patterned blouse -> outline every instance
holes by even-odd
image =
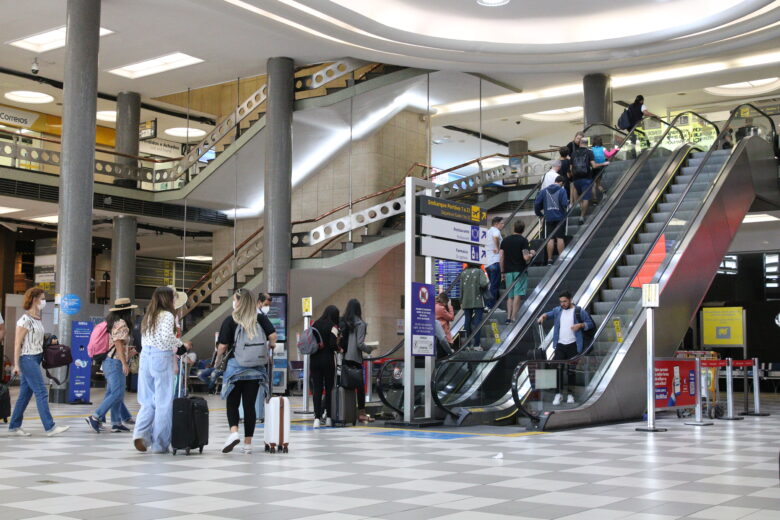
[[[150,347],[165,351],[170,350],[175,352],[182,344],[182,341],[176,337],[174,327],[175,323],[174,316],[170,311],[161,311],[158,315],[153,328],[149,333],[142,331],[142,345],[143,349]]]
[[[25,328],[28,332],[24,337],[22,342],[21,355],[34,355],[41,354],[43,350],[44,332],[42,321],[31,316],[26,313],[17,321],[17,327]]]
[[[119,319],[113,325],[110,336],[111,344],[108,354],[108,358],[116,358],[116,347],[115,343],[118,341],[123,341],[127,344],[130,333],[129,329],[126,323],[123,319]]]

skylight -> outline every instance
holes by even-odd
[[[63,26],[58,28],[39,33],[16,40],[5,42],[11,45],[27,50],[40,53],[59,48],[64,47],[66,43],[66,27]],[[106,35],[113,34],[113,31],[101,27],[99,33],[101,37]]]
[[[167,55],[131,64],[121,67],[109,70],[108,72],[131,79],[135,79],[176,69],[192,65],[203,62],[203,60],[180,52],[176,52]]]

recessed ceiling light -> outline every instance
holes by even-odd
[[[0,214],[4,214],[22,211],[21,209],[0,206]]]
[[[487,7],[495,7],[502,6],[507,4],[512,0],[477,0],[477,4]]]
[[[38,217],[34,218],[30,219],[30,220],[43,223],[49,223],[54,224],[58,223],[58,215],[52,215],[48,216]]]
[[[203,62],[203,60],[180,52],[176,52],[167,55],[131,64],[121,67],[109,70],[108,72],[131,79],[135,79]]]
[[[721,96],[734,96],[757,95],[767,93],[780,88],[780,78],[776,77],[768,78],[740,82],[709,87],[704,88],[704,91],[711,94]]]
[[[65,46],[66,42],[66,27],[63,26],[58,28],[39,33],[19,39],[7,42],[9,44],[24,49],[39,53],[44,52]],[[113,33],[113,31],[100,27],[100,37]]]
[[[43,104],[52,102],[55,99],[50,95],[41,92],[33,91],[12,91],[5,93],[4,97],[12,101],[31,104]]]
[[[101,121],[110,122],[116,122],[116,110],[105,110],[103,111],[98,111],[96,114],[96,119]]]
[[[165,134],[176,137],[191,138],[195,138],[204,136],[207,133],[203,130],[195,128],[176,127],[164,130]]]
[[[579,106],[569,107],[544,111],[528,114],[524,114],[523,117],[535,121],[569,121],[581,118],[583,114],[583,107]]]
[[[780,220],[776,217],[772,215],[759,213],[760,214],[749,214],[744,217],[743,223],[752,223],[771,222]]]
[[[184,256],[176,257],[177,259],[184,260],[196,261],[209,262],[213,260],[212,256],[196,255],[192,255],[194,256]]]

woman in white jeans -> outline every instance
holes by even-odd
[[[169,287],[158,287],[155,291],[141,324],[142,342],[138,383],[138,400],[141,407],[136,419],[134,434],[134,445],[137,450],[143,452],[150,448],[153,453],[167,453],[171,440],[172,416],[172,407],[174,383],[175,354],[184,352],[192,347],[192,343],[183,344],[176,334],[174,311],[175,291]]]

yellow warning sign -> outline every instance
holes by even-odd
[[[743,307],[711,307],[702,309],[702,318],[703,344],[707,346],[715,346],[719,345],[730,346],[743,346],[744,338]]]
[[[614,327],[616,336],[616,340],[619,344],[623,342],[623,335],[622,330],[621,321],[618,317],[618,319],[614,319],[613,322]]]
[[[500,332],[498,327],[498,323],[494,320],[491,322],[491,326],[495,342],[497,344],[501,343]]]
[[[302,299],[302,315],[305,317],[311,317],[312,315],[312,297],[305,297],[303,298]]]

